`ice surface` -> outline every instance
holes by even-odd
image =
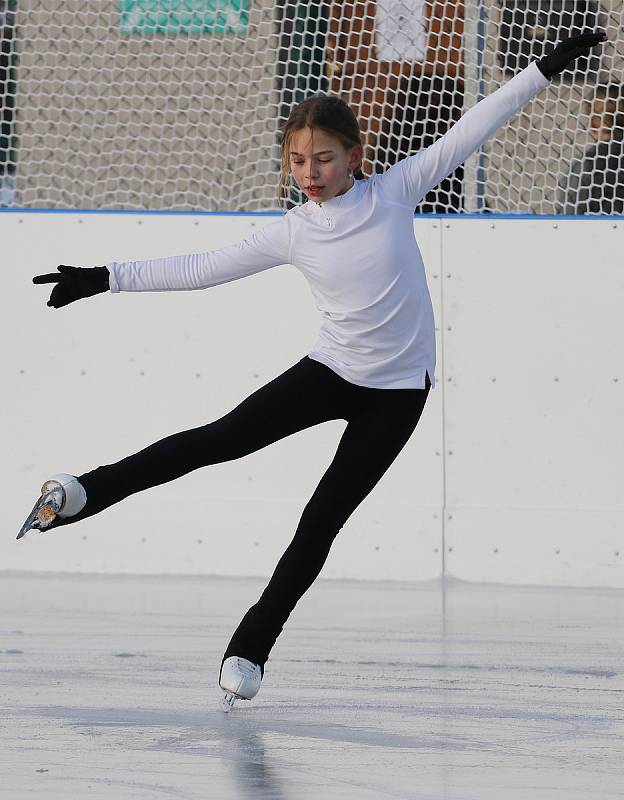
[[[239,702],[228,716],[219,709],[218,670],[223,650],[244,611],[256,600],[265,582],[257,579],[0,574],[0,634],[1,696],[0,798],[150,798],[287,800],[402,799],[417,800],[579,800],[624,797],[624,591],[470,585],[457,582],[410,584],[319,581],[303,598],[274,649],[259,695],[249,703]]]

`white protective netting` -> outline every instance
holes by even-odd
[[[467,109],[562,37],[589,27],[606,29],[610,42],[575,71],[569,70],[414,210],[426,212],[575,213],[624,213],[624,91],[621,0],[315,0],[0,0],[0,205],[31,208],[277,211],[276,189],[280,167],[278,130],[294,104],[317,91],[340,94],[359,116],[366,142],[365,174],[384,171],[397,160],[433,142]],[[286,207],[305,199],[292,186]]]

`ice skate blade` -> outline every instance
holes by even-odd
[[[222,698],[221,702],[221,706],[222,710],[226,713],[230,713],[234,706],[237,696],[230,692],[225,691]]]
[[[235,702],[238,700],[242,701],[249,702],[248,698],[241,697],[241,696],[233,693],[226,690],[223,690],[224,693],[221,702],[221,709],[226,713],[231,712],[234,707]]]
[[[43,492],[30,513],[20,530],[16,538],[19,540],[31,529],[44,530],[48,528],[53,522],[62,506],[64,498],[64,491],[60,484],[52,487]]]

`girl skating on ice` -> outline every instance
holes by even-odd
[[[284,264],[293,264],[308,280],[322,319],[318,341],[311,352],[220,419],[198,428],[174,434],[112,465],[101,466],[82,475],[58,474],[45,481],[41,496],[17,537],[21,538],[29,529],[47,530],[87,518],[137,492],[173,480],[201,467],[240,458],[294,433],[329,420],[344,419],[347,423],[334,457],[303,512],[295,533],[258,602],[247,611],[224,652],[219,680],[229,706],[236,697],[251,699],[257,693],[271,649],[294,607],[319,574],[339,530],[392,464],[416,427],[435,377],[434,319],[422,259],[414,237],[413,213],[420,200],[549,83],[550,79],[607,37],[601,32],[587,32],[564,41],[473,108],[430,147],[393,165],[384,173],[365,178],[360,169],[363,153],[358,122],[346,104],[337,97],[315,95],[294,108],[283,130],[281,190],[290,173],[309,200],[237,244],[205,253],[143,261],[113,262],[94,268],[60,266],[57,273],[35,277],[34,283],[55,283],[48,305],[58,308],[100,292],[193,290],[207,288]]]

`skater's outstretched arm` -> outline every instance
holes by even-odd
[[[114,293],[122,291],[168,291],[202,289],[235,280],[289,262],[291,221],[287,213],[276,221],[265,226],[244,240],[217,250],[200,253],[139,261],[111,262],[102,267],[86,268],[64,265],[58,266],[58,272],[36,276],[32,281],[36,284],[55,283],[47,305],[57,309],[77,300],[110,290]]]
[[[288,213],[277,220],[263,227],[244,240],[217,250],[200,253],[141,261],[111,262],[106,265],[110,272],[110,288],[112,292],[129,291],[169,291],[203,289],[228,282],[251,275],[275,266],[289,263],[291,218]]]
[[[570,65],[579,57],[588,54],[593,47],[607,40],[606,34],[601,30],[594,32],[588,31],[563,41],[543,58],[532,63],[494,92],[479,102],[461,117],[449,131],[429,147],[396,163],[382,177],[384,191],[391,200],[414,208],[431,188],[435,187],[442,179],[449,175],[470,155],[477,150],[504,124],[540,91],[546,87],[551,79]]]

